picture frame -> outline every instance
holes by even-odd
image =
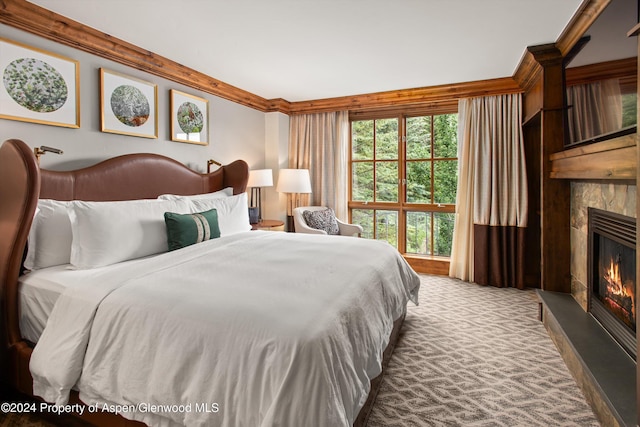
[[[0,118],[26,122],[72,128],[80,128],[80,89],[79,80],[80,76],[79,61],[58,54],[0,37],[0,73],[2,80],[0,87]]]
[[[103,132],[149,138],[158,138],[158,91],[156,84],[113,71],[100,68],[100,94],[101,116],[101,131]]]
[[[170,108],[171,116],[170,120],[171,136],[172,141],[203,145],[209,145],[209,121],[208,100],[203,98],[185,93],[171,88],[170,93]]]

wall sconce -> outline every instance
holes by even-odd
[[[287,208],[287,229],[294,232],[293,209],[300,206],[300,194],[308,194],[312,192],[311,187],[309,169],[281,169],[279,173],[276,191],[283,193],[288,193]]]
[[[211,173],[211,165],[215,165],[219,167],[223,164],[212,159],[208,159],[210,160],[207,160],[207,173]]]
[[[251,223],[257,223],[261,222],[263,218],[262,214],[261,187],[269,187],[273,186],[272,169],[261,169],[257,170],[250,170],[247,186],[251,188],[250,199],[250,206],[257,209],[257,217],[250,215]]]
[[[55,154],[62,155],[64,151],[56,148],[45,146],[41,146],[39,147],[35,147],[33,151],[37,161],[38,165],[40,164],[40,157],[48,152],[54,153]]]

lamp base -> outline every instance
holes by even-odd
[[[295,232],[295,226],[293,216],[289,215],[287,217],[287,231],[290,232]]]
[[[260,209],[257,207],[250,207],[248,208],[249,214],[249,220],[250,224],[257,224],[260,220]]]

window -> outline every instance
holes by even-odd
[[[352,222],[363,226],[363,237],[385,240],[404,253],[450,257],[453,228],[457,182],[457,113],[446,113],[359,120],[351,120],[351,194],[349,205]]]
[[[623,119],[622,126],[624,128],[630,126],[636,125],[637,121],[637,93],[634,92],[630,93],[622,93],[622,110],[623,114],[622,121]]]

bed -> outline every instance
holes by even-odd
[[[352,237],[306,235],[249,230],[246,202],[247,164],[239,160],[208,174],[199,174],[170,159],[150,153],[119,156],[88,168],[67,172],[40,171],[30,148],[21,140],[7,140],[0,148],[0,234],[9,238],[0,242],[0,284],[2,288],[3,356],[3,380],[19,391],[58,404],[81,402],[94,411],[84,411],[83,418],[96,425],[157,425],[268,426],[285,425],[334,426],[365,425],[384,366],[397,339],[408,301],[418,302],[419,278],[396,251],[385,243]],[[24,251],[27,240],[46,246],[32,236],[48,208],[64,204],[73,228],[70,261],[43,262],[35,268],[31,252]],[[167,251],[157,222],[146,217],[161,210],[197,217],[214,210],[217,238]],[[65,251],[57,250],[41,253],[54,258]],[[25,264],[33,270],[22,274]],[[162,240],[165,250],[156,247]]]

